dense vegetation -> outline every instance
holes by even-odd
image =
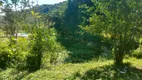
[[[142,80],[142,45],[141,46],[142,38],[141,34],[142,30],[142,0],[70,0],[60,3],[52,5],[33,5],[33,3],[28,0],[4,0],[0,2],[0,6],[3,6],[2,11],[5,15],[0,17],[0,80],[63,80]]]

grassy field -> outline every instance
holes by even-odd
[[[61,45],[67,46],[65,52],[63,49],[64,54],[68,54],[67,55],[64,62],[59,64],[56,64],[52,65],[48,63],[48,56],[44,55],[43,58],[43,63],[41,63],[45,66],[41,68],[41,69],[34,72],[28,72],[28,70],[27,69],[21,70],[19,70],[15,68],[8,68],[5,70],[0,69],[0,80],[142,80],[142,58],[137,58],[131,57],[127,55],[124,60],[124,64],[121,66],[117,66],[117,67],[113,64],[114,62],[112,54],[107,53],[109,54],[106,56],[101,55],[103,54],[97,55],[96,56],[96,52],[92,49],[94,49],[93,46],[89,45],[88,44],[88,43],[76,41],[71,41],[67,40],[66,44],[64,40],[64,44]],[[21,45],[22,44],[24,40],[23,38],[19,38],[20,45],[26,47],[26,45],[25,44]],[[3,38],[5,39],[1,39],[1,41],[5,41],[7,39]],[[26,38],[24,43],[28,43],[27,42]],[[61,57],[63,57],[62,55]]]
[[[73,63],[75,64],[70,63],[59,65],[54,66],[50,66],[50,67],[39,70],[35,72],[28,73],[27,71],[19,71],[11,68],[0,72],[0,80],[142,80],[142,59],[130,58],[124,60],[125,64],[123,66],[119,67],[114,66],[113,64],[113,60],[101,61],[91,61],[83,63]]]

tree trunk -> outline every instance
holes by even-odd
[[[42,53],[43,52],[39,53],[38,54],[37,59],[38,57],[37,62],[38,66],[37,64],[37,70],[39,70],[41,66]]]
[[[114,59],[116,65],[120,65],[123,64],[124,52],[123,50],[115,50],[115,59],[114,57],[115,61]]]

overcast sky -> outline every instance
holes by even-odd
[[[52,4],[59,3],[67,0],[38,0],[39,5],[44,4]],[[37,0],[32,0],[35,1]]]
[[[68,1],[66,0],[38,0],[38,3],[39,5],[46,4],[52,4],[59,3],[64,1]],[[1,13],[1,5],[0,8],[0,16],[3,15],[5,14],[3,13]],[[32,1],[36,2],[37,0],[29,0]]]

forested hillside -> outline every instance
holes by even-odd
[[[37,0],[33,5],[33,2],[29,0],[0,0],[1,11],[6,14],[0,17],[0,80],[142,80],[142,17],[142,0],[69,0],[55,4],[47,4],[39,5]]]

